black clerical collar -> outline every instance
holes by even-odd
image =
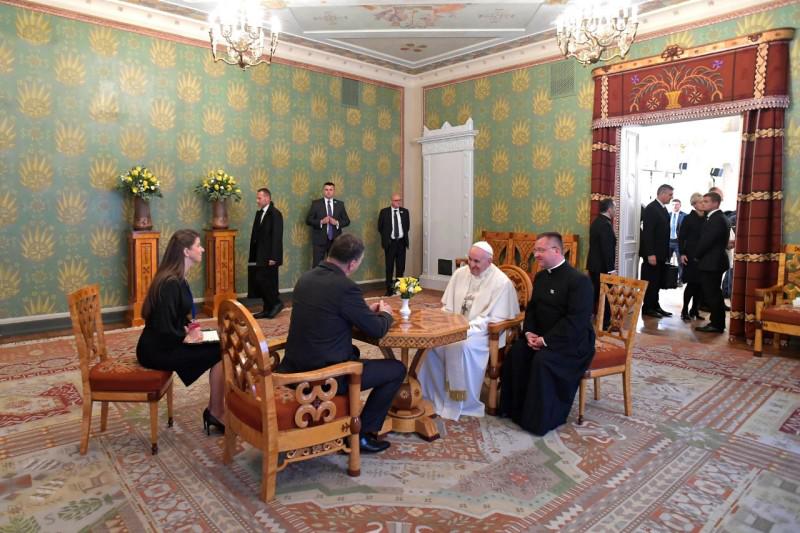
[[[563,257],[561,261],[558,265],[557,265],[551,268],[547,269],[548,273],[552,274],[553,271],[558,269],[562,265],[565,263],[565,259]]]

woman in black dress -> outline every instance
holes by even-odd
[[[694,318],[701,318],[698,311],[703,290],[700,281],[700,273],[695,259],[697,246],[705,218],[703,211],[698,209],[703,198],[702,194],[695,192],[691,197],[690,202],[693,209],[682,221],[678,237],[679,243],[680,259],[683,265],[682,280],[685,284],[683,296],[683,307],[681,313],[681,319],[688,322]],[[690,300],[692,304],[691,311],[689,308]]]
[[[187,270],[201,262],[204,249],[201,245],[199,233],[190,229],[183,229],[175,232],[171,237],[142,307],[142,315],[145,320],[145,326],[137,345],[137,358],[140,364],[146,368],[175,371],[186,386],[190,385],[209,369],[210,397],[208,405],[203,414],[203,425],[209,435],[211,426],[217,426],[224,434],[224,425],[220,422],[224,414],[224,377],[219,342],[202,343],[202,332],[194,320],[196,313],[190,288],[185,276]]]

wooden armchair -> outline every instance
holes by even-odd
[[[792,302],[800,293],[800,245],[785,245],[784,252],[780,254],[778,271],[777,284],[767,288],[756,289],[755,313],[756,325],[754,344],[754,356],[761,356],[763,344],[763,331],[774,332],[774,343],[780,347],[780,334],[793,335],[800,335],[800,308],[793,307]]]
[[[277,473],[290,463],[335,453],[341,450],[349,453],[348,475],[360,476],[360,455],[359,442],[361,401],[360,397],[362,362],[346,362],[311,372],[283,374],[273,372],[279,361],[275,350],[283,348],[286,343],[273,343],[270,351],[261,330],[248,310],[237,301],[227,300],[220,305],[218,319],[225,379],[225,427],[223,463],[230,464],[238,436],[263,452],[261,499],[267,501],[274,499]],[[337,395],[337,376],[348,378],[348,395]],[[284,454],[279,465],[279,454]]]
[[[83,387],[83,409],[81,427],[80,455],[86,455],[91,428],[93,402],[101,402],[101,432],[106,431],[108,415],[108,402],[145,402],[149,403],[151,448],[152,455],[158,452],[158,402],[166,393],[168,412],[168,428],[173,426],[173,399],[172,372],[147,369],[140,366],[134,354],[113,358],[107,353],[101,314],[99,287],[93,284],[68,295],[68,303],[76,345],[78,351]]]
[[[501,368],[506,349],[512,344],[519,332],[525,316],[525,310],[532,294],[532,283],[527,273],[519,267],[512,265],[502,265],[498,267],[507,275],[516,288],[520,308],[520,312],[515,318],[488,324],[489,344],[489,364],[487,368],[487,376],[489,383],[487,403],[487,412],[493,415],[497,413],[498,399],[498,387]],[[506,334],[504,347],[500,348],[500,340],[504,332]]]
[[[594,398],[599,401],[600,395],[599,377],[617,374],[622,375],[625,416],[630,416],[632,410],[631,389],[631,367],[633,344],[643,300],[648,282],[601,273],[600,278],[601,283],[595,327],[596,337],[594,357],[580,382],[578,423],[582,425],[585,406],[586,383],[589,379],[594,379]],[[608,302],[611,315],[608,329],[602,329],[606,299]]]

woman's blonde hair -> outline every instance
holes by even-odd
[[[696,192],[691,195],[690,200],[690,204],[693,208],[697,202],[703,198],[703,196],[700,192]]]

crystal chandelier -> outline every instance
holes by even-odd
[[[556,38],[561,51],[567,58],[572,57],[584,65],[619,57],[624,57],[633,42],[638,26],[636,6],[630,6],[630,1],[619,0],[600,3],[594,0],[584,0],[574,4],[568,5],[565,11],[556,20]]]
[[[261,4],[258,0],[229,0],[219,4],[209,17],[211,28],[209,32],[212,54],[215,61],[221,60],[232,65],[237,65],[243,69],[263,63],[271,63],[278,41],[280,29],[280,21],[273,17],[269,27],[269,38],[267,38],[264,26]]]

